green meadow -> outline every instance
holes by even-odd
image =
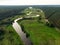
[[[24,27],[23,29],[29,36],[29,37],[31,40],[33,44],[34,45],[60,45],[60,32],[57,31],[55,27],[50,27],[46,25],[43,23],[37,21],[37,19],[31,20],[27,20],[29,19],[25,20],[19,21],[17,22]]]

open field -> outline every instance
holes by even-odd
[[[55,28],[49,27],[42,23],[40,23],[36,20],[30,20],[26,19],[28,20],[24,20],[20,22],[19,20],[18,22],[21,26],[22,24],[24,28],[23,29],[30,37],[30,38],[32,41],[34,45],[60,45],[60,32],[58,32]]]

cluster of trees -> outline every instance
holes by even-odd
[[[0,10],[0,20],[4,18],[5,18],[17,15],[21,15],[24,14],[20,12],[22,11],[18,9],[3,9],[5,10],[1,9]],[[3,11],[2,12],[2,10],[3,10]]]
[[[6,32],[1,26],[0,28],[0,41],[4,39],[4,36]]]
[[[43,7],[45,8],[41,8],[44,12],[47,19],[54,25],[59,28],[60,28],[60,7]]]
[[[20,7],[22,8],[18,7],[17,9],[17,7],[13,8],[14,7],[8,8],[9,7],[2,8],[4,7],[1,8],[0,6],[0,25],[6,24],[10,24],[14,21],[11,19],[15,17],[13,16],[20,15],[24,15],[24,13],[20,12],[25,8]],[[5,19],[6,19],[6,20],[5,21]]]

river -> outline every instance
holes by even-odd
[[[23,40],[24,45],[32,45],[32,44],[29,38],[27,36],[26,38],[26,33],[24,33],[24,30],[23,32],[21,27],[17,22],[17,21],[23,19],[22,17],[20,18],[15,19],[12,25],[15,30],[21,38],[22,42]]]

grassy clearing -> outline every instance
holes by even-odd
[[[24,26],[24,30],[30,35],[30,38],[34,45],[60,45],[60,32],[56,31],[56,29],[55,28],[49,27],[42,23],[40,23],[36,20],[24,20],[20,22],[19,20],[18,23],[23,25]]]
[[[20,38],[13,28],[12,25],[4,25],[3,28],[5,33],[4,34],[3,36],[2,34],[2,38],[4,38],[0,40],[0,45],[23,45],[23,44]],[[1,27],[2,27],[2,26],[1,25]],[[1,32],[1,31],[0,30],[0,32]]]

